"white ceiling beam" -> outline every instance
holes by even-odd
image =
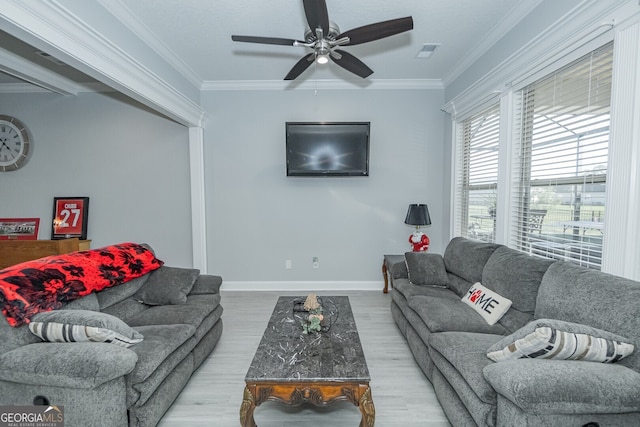
[[[192,100],[172,86],[121,48],[114,42],[64,6],[69,1],[57,0],[30,2],[15,0],[4,0],[0,12],[0,29],[46,52],[101,82],[178,122],[186,126],[202,126],[204,119],[204,111]]]
[[[77,95],[80,90],[79,86],[73,81],[59,75],[51,71],[0,47],[0,71],[53,92],[63,95]]]

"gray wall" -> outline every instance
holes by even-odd
[[[443,175],[443,90],[322,90],[268,91],[204,91],[201,104],[210,117],[205,130],[205,161],[209,271],[224,276],[225,282],[314,281],[325,282],[381,282],[380,270],[383,254],[409,251],[408,237],[413,229],[403,224],[408,204],[418,202],[428,203],[433,225],[425,230],[432,240],[432,252],[442,252],[448,230],[443,227],[443,202],[449,190]],[[371,121],[370,177],[353,178],[303,178],[285,177],[285,125],[286,121]],[[318,256],[320,269],[312,269],[312,258]],[[292,261],[292,270],[284,269],[287,258]]]
[[[53,196],[90,196],[88,234],[93,248],[126,241],[148,242],[168,265],[192,266],[190,190],[188,147],[188,132],[186,128],[131,103],[114,94],[81,94],[74,98],[41,93],[37,94],[0,94],[0,113],[17,117],[30,128],[35,147],[32,158],[26,166],[16,172],[0,173],[0,217],[37,217],[41,219],[39,239],[50,239]]]

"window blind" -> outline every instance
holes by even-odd
[[[498,155],[500,115],[499,101],[491,106],[464,120],[459,127],[458,132],[460,162],[458,166],[458,195],[455,220],[459,222],[459,229],[462,236],[491,242],[495,241],[496,201],[496,195],[498,175]]]
[[[602,256],[602,241],[604,236],[606,179],[608,160],[613,44],[609,43],[522,89],[518,95],[520,106],[517,110],[518,146],[514,151],[514,176],[512,181],[513,199],[510,238],[512,246],[539,256],[568,260],[592,268],[600,268]]]

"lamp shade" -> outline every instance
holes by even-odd
[[[419,226],[423,226],[430,225],[431,221],[427,205],[425,204],[410,204],[407,213],[404,223],[410,225]]]

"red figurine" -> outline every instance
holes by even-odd
[[[414,252],[427,251],[430,241],[426,234],[421,232],[417,231],[409,236],[409,241],[412,246]]]

